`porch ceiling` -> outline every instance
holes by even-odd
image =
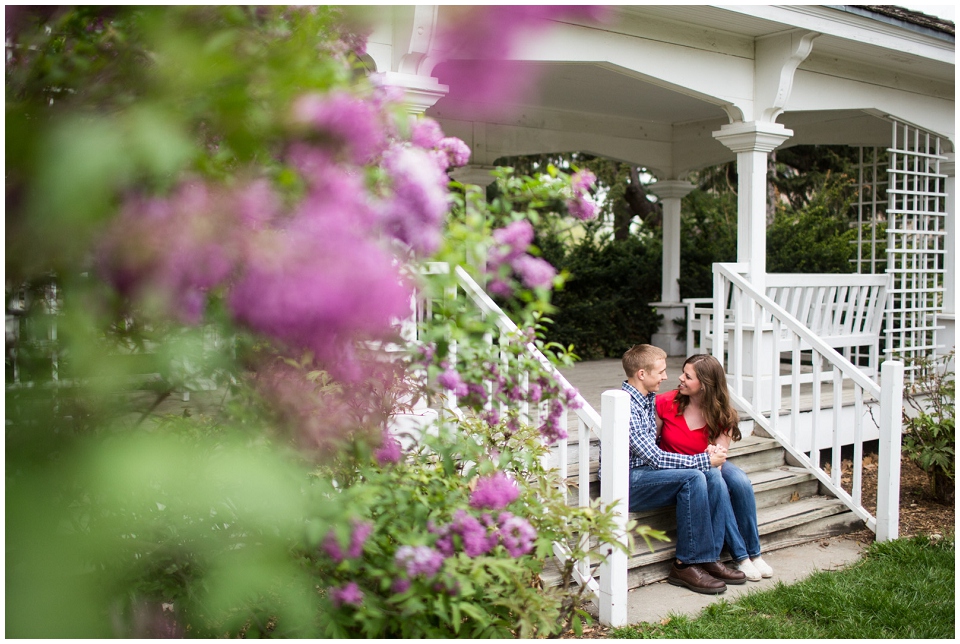
[[[636,77],[627,70],[616,69],[603,63],[591,62],[563,62],[500,61],[484,63],[502,68],[508,77],[537,78],[536,86],[529,88],[519,108],[527,107],[636,120],[654,123],[671,124],[712,119],[726,116],[718,105],[659,86]],[[439,64],[434,72],[442,83],[448,75],[468,73],[468,69],[456,60]],[[449,118],[469,118],[471,107],[443,99],[445,116]],[[503,110],[508,113],[518,110]]]
[[[713,139],[712,132],[728,121],[729,102],[685,87],[683,78],[662,73],[665,61],[653,57],[625,60],[632,70],[604,59],[604,51],[570,47],[569,57],[563,48],[546,53],[530,42],[531,59],[483,63],[504,67],[508,78],[538,78],[512,108],[498,111],[502,116],[476,117],[476,105],[457,103],[453,96],[444,97],[426,113],[442,121],[445,129],[469,141],[478,163],[491,163],[497,156],[579,150],[646,166],[663,178],[681,177],[692,170],[734,159],[733,153]],[[821,32],[815,43],[809,78],[835,78],[838,82],[853,83],[855,76],[865,89],[851,90],[849,96],[871,92],[873,78],[891,79],[890,71],[912,80],[896,86],[907,95],[920,89],[941,93],[954,85],[953,41],[926,33],[916,33],[834,7],[814,6],[759,7],[659,6],[617,6],[622,18],[608,34],[611,42],[671,40],[674,47],[691,47],[732,61],[749,61],[754,39],[801,29]],[[870,99],[847,98],[818,110],[816,86],[794,110],[785,112],[776,120],[796,132],[785,146],[804,144],[888,145],[891,127],[883,112],[867,108]],[[472,61],[448,60],[437,65],[432,72],[439,80],[470,73]],[[590,37],[605,39],[593,26]],[[659,50],[636,50],[639,56]],[[662,79],[635,70],[647,69]],[[577,38],[576,26],[570,25],[572,37]]]

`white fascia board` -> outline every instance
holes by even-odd
[[[789,27],[815,31],[819,33],[938,61],[955,64],[955,46],[951,43],[861,16],[817,5],[797,5],[783,6],[761,5],[712,5],[717,8],[783,24]]]

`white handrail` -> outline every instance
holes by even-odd
[[[733,372],[729,382],[732,401],[750,416],[760,428],[780,443],[793,458],[800,463],[883,539],[896,538],[899,476],[892,476],[893,459],[899,469],[899,447],[902,428],[902,403],[903,363],[890,361],[883,363],[881,385],[877,384],[847,359],[770,298],[759,291],[740,274],[743,266],[730,264],[714,264],[715,298],[713,355],[724,365],[724,332],[730,327],[732,348],[725,368]],[[878,476],[888,489],[878,491],[877,515],[883,519],[878,530],[878,521],[863,505],[861,496],[862,451],[865,395],[880,402],[880,441],[883,448]],[[797,447],[799,435],[799,368],[801,343],[813,350],[813,407],[809,454]],[[855,402],[853,468],[850,493],[842,488],[840,475],[840,442],[842,391],[844,381],[852,382]],[[818,435],[825,429],[820,427],[821,381],[821,358],[833,371],[833,461],[830,475],[820,466]],[[791,388],[791,429],[788,436],[777,425],[780,412],[779,340],[785,329],[790,340],[792,359]],[[757,405],[760,384],[762,333],[772,333],[774,349],[770,353],[771,404],[769,413],[760,411]],[[751,372],[753,379],[753,400],[748,400],[744,393],[743,357],[744,335],[748,331],[753,333]],[[733,323],[726,324],[723,311],[729,298],[733,303]],[[745,313],[755,324],[746,326],[740,318]],[[896,456],[892,455],[894,444],[898,447]]]
[[[867,392],[879,399],[880,387],[845,357],[823,341],[820,337],[814,334],[795,317],[772,300],[755,289],[752,284],[736,272],[728,269],[725,264],[714,264],[722,277],[739,288],[752,299],[760,303],[763,308],[788,329],[835,365],[840,367],[844,374],[851,378]],[[722,347],[722,339],[717,343]]]
[[[456,266],[455,273],[459,284],[464,290],[486,315],[492,316],[500,329],[509,333],[520,333],[519,328],[496,304],[467,272],[462,267]],[[533,342],[525,343],[526,351],[538,360],[565,389],[575,390],[552,362],[538,349]],[[582,405],[574,412],[599,436],[599,430],[601,423],[601,417],[587,402],[578,391],[576,398]]]
[[[610,402],[615,405],[601,417],[578,391],[573,399],[580,404],[574,411],[578,419],[579,457],[579,506],[589,508],[589,454],[591,433],[600,438],[602,448],[607,454],[622,455],[622,458],[608,458],[601,482],[601,505],[618,507],[616,520],[618,540],[622,545],[627,543],[626,531],[629,471],[628,467],[627,428],[629,420],[629,402],[624,392],[607,392],[603,394],[604,406]],[[627,569],[626,554],[611,544],[600,549],[607,552],[607,561],[602,565],[599,583],[592,573],[589,560],[577,561],[573,569],[573,578],[580,585],[586,587],[599,609],[601,623],[610,626],[626,625],[627,587]],[[492,319],[501,333],[501,339],[521,337],[521,331],[462,266],[456,266],[453,272],[458,284],[486,318]],[[525,342],[522,346],[528,356],[534,357],[565,391],[576,391],[559,370],[539,349],[533,342]],[[567,464],[567,439],[561,439],[558,443],[561,486],[566,494]],[[570,559],[571,551],[566,544],[557,542],[552,545],[555,556],[563,563]],[[450,266],[444,263],[429,263],[426,268],[427,273],[449,274]],[[561,419],[562,427],[566,430],[566,414]],[[581,535],[582,540],[587,540],[590,535]],[[454,405],[453,413],[460,412]],[[611,394],[623,394],[622,398]]]

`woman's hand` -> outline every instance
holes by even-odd
[[[711,445],[713,444],[707,446],[706,453],[710,455],[710,462],[711,466],[720,468],[727,458],[727,448],[720,445]]]

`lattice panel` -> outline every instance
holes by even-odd
[[[858,231],[855,243],[857,247],[856,257],[853,261],[859,274],[879,274],[886,271],[886,236],[881,224],[886,221],[886,211],[888,204],[887,188],[888,184],[887,167],[888,160],[886,151],[875,147],[860,147],[858,159],[858,181],[857,200],[854,206]]]
[[[941,141],[939,137],[904,123],[893,121],[892,144],[888,150],[887,263],[886,270],[891,276],[886,323],[886,351],[888,357],[904,361],[906,365],[905,379],[912,383],[918,372],[912,358],[937,355],[936,341],[937,316],[942,307],[943,292],[946,200],[946,176],[940,170],[940,164],[947,159],[941,152]]]

